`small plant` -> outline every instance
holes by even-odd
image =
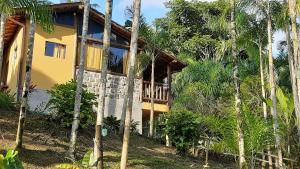
[[[119,121],[116,117],[112,116],[111,116],[104,118],[104,128],[107,128],[110,134],[111,133],[117,134],[119,130],[120,126],[120,119]]]
[[[57,169],[90,169],[91,163],[91,159],[92,159],[91,157],[93,153],[92,149],[91,151],[90,149],[84,156],[82,160],[75,162],[72,164],[59,164],[54,167]]]
[[[13,150],[9,150],[5,156],[5,158],[1,153],[0,156],[0,169],[23,169],[23,167],[22,163],[18,157],[18,152]]]
[[[199,129],[200,121],[200,116],[197,114],[186,110],[182,110],[180,111],[173,111],[168,115],[167,115],[164,123],[165,127],[165,132],[171,139],[180,155],[186,155],[186,154],[188,150],[193,144],[199,140],[200,132],[200,127]]]
[[[58,123],[63,125],[65,127],[70,127],[72,124],[75,99],[76,91],[76,82],[72,80],[64,84],[57,84],[49,91],[48,91],[51,95],[51,97],[49,103],[47,104],[47,108],[50,109],[54,110],[52,114],[52,119]],[[84,89],[82,91],[81,107],[80,111],[80,127],[85,128],[90,125],[93,124],[95,120],[92,107],[95,103],[96,98],[95,94],[91,93]]]
[[[1,90],[0,93],[0,109],[9,110],[11,110],[15,108],[15,100],[13,95],[11,95],[9,90]]]
[[[138,135],[139,133],[137,127],[139,124],[139,122],[132,120],[131,121],[130,126],[130,130],[131,134],[133,134]]]

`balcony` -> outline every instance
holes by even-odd
[[[170,103],[170,90],[168,84],[154,82],[154,110],[158,112],[167,112],[169,111]],[[151,82],[149,81],[143,81],[142,93],[141,93],[143,101],[143,109],[146,110],[150,110],[151,108]]]

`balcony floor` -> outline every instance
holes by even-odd
[[[169,112],[170,109],[168,105],[164,104],[162,104],[154,103],[154,111],[157,112]],[[143,110],[149,110],[150,112],[151,108],[151,103],[147,102],[143,102]]]

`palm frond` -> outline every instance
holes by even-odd
[[[46,0],[4,0],[0,1],[0,13],[4,13],[8,15],[12,15],[20,13],[23,14],[28,17],[33,17],[36,23],[40,24],[44,30],[49,32],[53,30],[53,14],[51,9],[49,8],[50,2]]]

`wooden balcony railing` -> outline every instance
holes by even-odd
[[[167,84],[159,83],[155,83],[154,86],[154,102],[157,103],[161,104],[165,104],[169,103],[169,89]],[[151,82],[147,81],[143,81],[143,86],[142,93],[143,101],[148,102],[152,101],[151,100]]]

